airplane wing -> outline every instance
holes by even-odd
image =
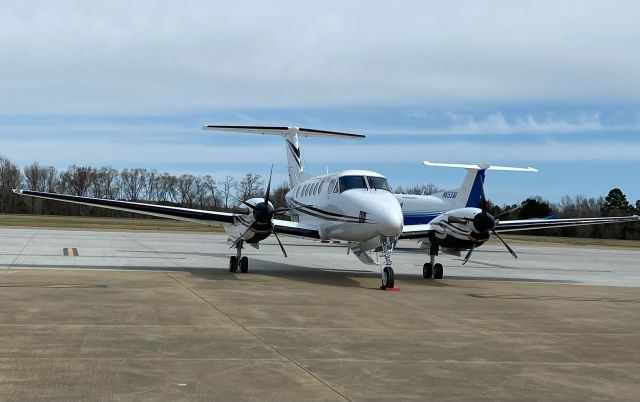
[[[574,218],[566,219],[531,219],[502,221],[498,221],[495,226],[495,230],[500,233],[509,232],[531,230],[538,230],[540,229],[591,225],[617,223],[632,222],[636,222],[640,221],[640,217],[636,214],[631,216],[617,217]]]
[[[617,217],[572,218],[564,219],[531,219],[502,221],[498,221],[495,226],[495,231],[501,233],[532,230],[577,226],[634,222],[640,221],[640,217],[636,215],[631,216]],[[402,233],[399,238],[402,239],[422,239],[427,238],[436,230],[433,224],[420,224],[418,225],[405,225]]]
[[[430,234],[434,232],[435,229],[433,225],[429,224],[419,224],[415,225],[404,225],[403,231],[399,237],[399,239],[421,239],[428,238]]]
[[[62,194],[41,192],[25,190],[13,190],[17,194],[33,197],[59,201],[141,214],[164,218],[218,226],[235,225],[235,216],[241,216],[238,214],[185,208],[116,200],[76,196]],[[311,239],[320,239],[319,231],[315,226],[296,222],[274,219],[273,223],[275,231],[280,234]]]
[[[33,197],[72,203],[147,215],[158,217],[192,222],[211,225],[221,226],[234,224],[234,218],[236,214],[224,212],[218,212],[177,207],[150,204],[126,201],[76,196],[62,194],[41,192],[26,190],[13,190],[16,194]]]
[[[274,229],[276,233],[290,236],[306,238],[307,239],[320,239],[320,235],[318,230],[315,226],[298,222],[286,221],[287,220],[274,219],[273,222]]]

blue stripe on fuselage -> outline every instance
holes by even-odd
[[[404,225],[408,225],[427,224],[437,216],[440,214],[417,214],[405,213],[403,215],[404,221]]]

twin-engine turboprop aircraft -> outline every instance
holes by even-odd
[[[423,267],[423,276],[430,278],[442,278],[442,265],[434,262],[440,248],[447,252],[463,249],[472,250],[487,240],[490,232],[497,235],[496,231],[523,230],[572,225],[620,222],[635,220],[639,217],[512,221],[496,223],[486,210],[483,186],[484,172],[488,167],[474,167],[462,187],[456,191],[421,197],[401,195],[396,198],[384,176],[375,172],[363,170],[348,170],[321,176],[311,176],[304,171],[298,139],[299,136],[362,139],[362,135],[293,127],[237,126],[206,125],[205,130],[275,135],[284,137],[287,156],[290,191],[286,195],[287,208],[275,209],[269,199],[271,176],[264,197],[241,201],[245,212],[233,213],[191,209],[117,200],[103,199],[24,190],[13,190],[22,195],[206,224],[222,225],[229,236],[227,242],[237,253],[229,259],[230,272],[248,272],[248,258],[241,253],[245,243],[258,249],[261,241],[273,234],[286,258],[286,252],[277,234],[288,235],[318,240],[335,240],[347,242],[349,248],[363,264],[376,264],[370,254],[380,252],[385,262],[381,265],[382,289],[394,288],[395,277],[391,259],[395,243],[400,238],[417,239],[430,245],[431,260]],[[289,212],[292,221],[274,218],[280,212]],[[481,199],[482,209],[476,208]],[[401,202],[406,211],[404,217]]]
[[[485,170],[493,170],[530,172],[538,172],[530,166],[525,168],[494,166],[487,164],[458,164],[436,163],[425,161],[426,166],[461,168],[467,169],[467,174],[462,184],[458,189],[443,191],[429,195],[395,194],[402,206],[405,228],[423,227],[423,233],[413,230],[409,233],[405,232],[399,237],[417,239],[423,248],[428,249],[429,259],[423,266],[423,277],[439,279],[443,277],[443,265],[436,262],[439,250],[445,253],[460,256],[461,251],[467,251],[463,265],[468,261],[475,248],[485,243],[493,234],[500,240],[515,259],[517,256],[513,249],[500,237],[498,233],[562,227],[639,221],[639,216],[565,219],[533,219],[502,221],[488,213],[484,189]]]
[[[125,211],[173,219],[223,226],[228,235],[227,243],[236,250],[236,255],[230,257],[229,268],[231,272],[248,272],[248,258],[241,255],[244,243],[258,248],[260,242],[273,233],[286,258],[286,252],[277,235],[281,234],[313,239],[346,241],[355,255],[364,263],[375,264],[368,252],[373,250],[380,251],[385,263],[381,266],[382,288],[393,288],[395,283],[391,257],[396,240],[403,231],[403,218],[400,205],[392,193],[385,177],[379,173],[362,170],[350,170],[314,177],[304,172],[298,139],[299,136],[362,139],[362,135],[293,127],[225,126],[208,125],[202,128],[206,130],[276,135],[284,137],[287,156],[290,191],[284,196],[289,208],[275,209],[269,200],[271,177],[264,197],[242,200],[241,206],[247,213],[232,213],[208,211],[124,201],[84,197],[24,190],[14,190],[18,194]],[[275,218],[276,213],[290,211],[291,221]]]

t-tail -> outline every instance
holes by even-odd
[[[527,172],[537,172],[537,169],[530,167],[523,168],[521,167],[514,167],[496,166],[488,164],[460,164],[438,163],[427,161],[423,161],[424,165],[428,166],[458,168],[463,168],[468,170],[464,180],[459,188],[454,190],[447,190],[432,194],[432,196],[442,199],[448,205],[448,209],[456,209],[466,207],[471,207],[476,208],[480,207],[482,189],[484,185],[485,174],[486,170],[516,171]]]
[[[364,135],[303,128],[293,127],[259,126],[238,126],[206,125],[202,129],[207,130],[229,132],[238,132],[269,135],[281,135],[285,140],[285,145],[287,156],[289,183],[291,189],[311,176],[305,172],[298,139],[299,136],[310,137],[324,137],[354,139],[364,139]]]

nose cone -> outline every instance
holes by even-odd
[[[380,235],[391,237],[397,237],[403,232],[403,216],[402,211],[399,205],[392,205],[387,206],[381,210],[379,214],[374,218],[377,225],[377,229]]]
[[[487,232],[491,230],[495,227],[495,220],[490,214],[486,213],[478,213],[473,220],[473,225],[477,232]]]

